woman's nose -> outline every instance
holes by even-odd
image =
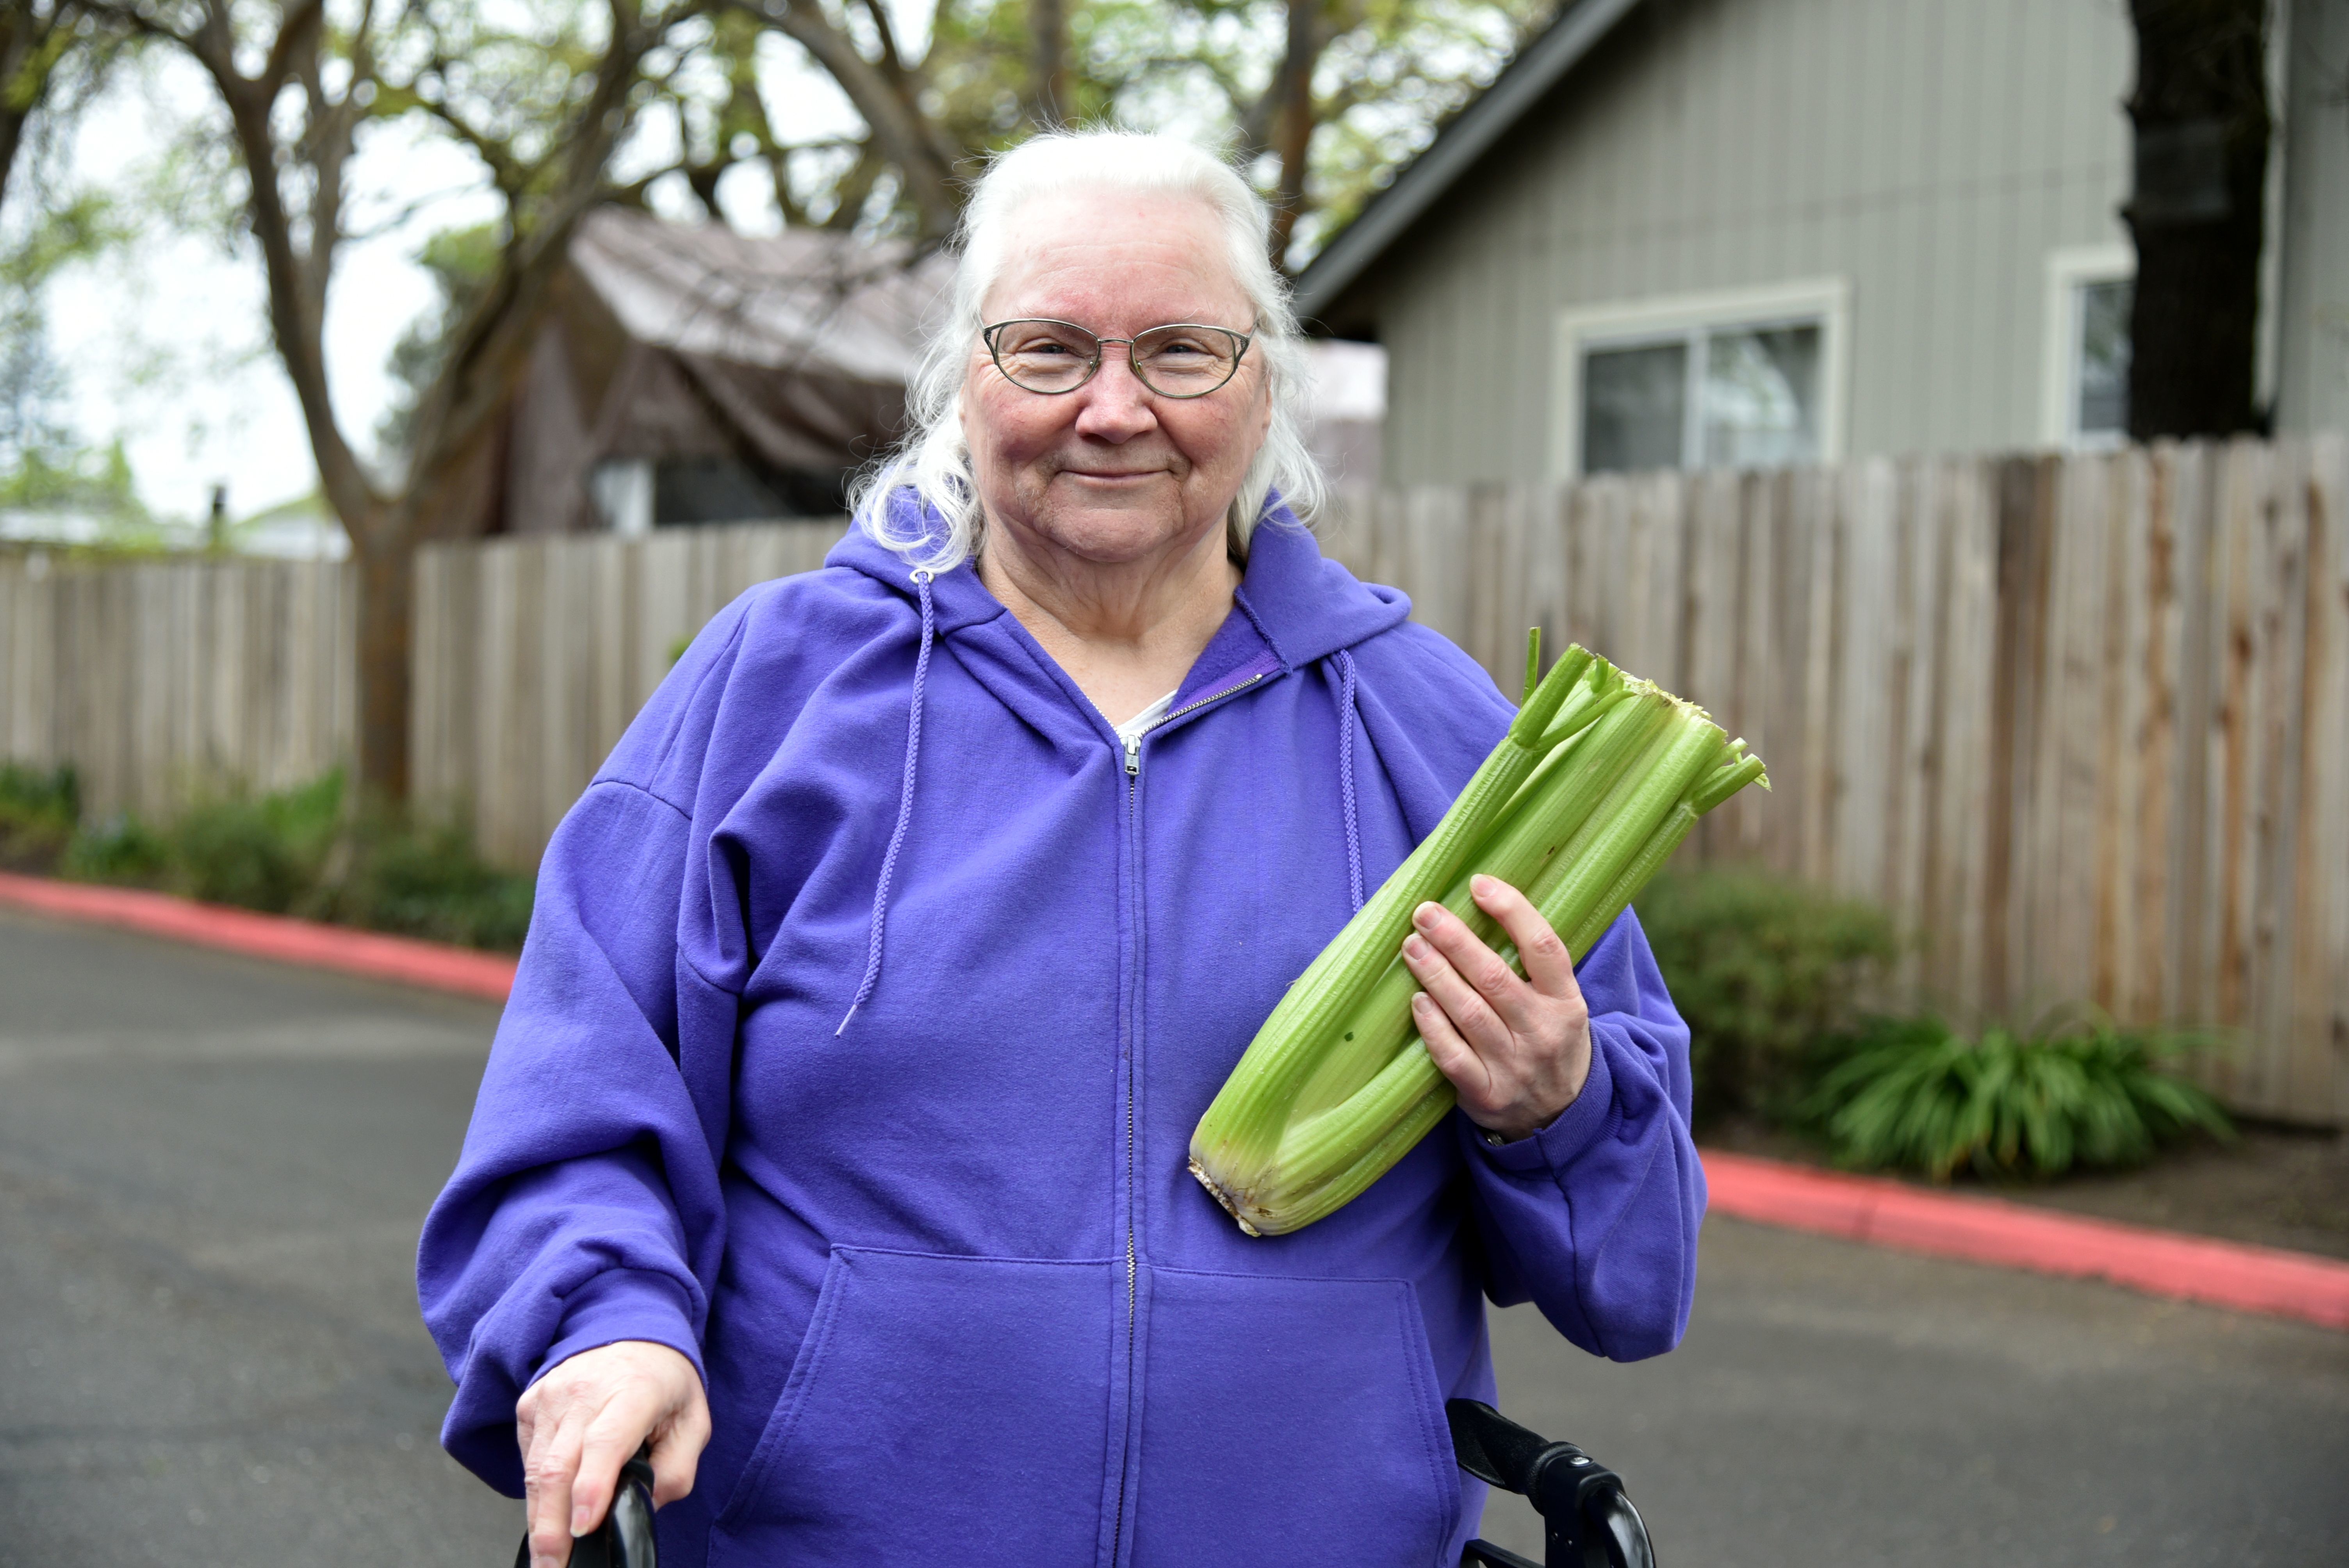
[[[1076,395],[1081,401],[1075,428],[1081,434],[1112,441],[1123,441],[1153,429],[1156,423],[1150,392],[1133,373],[1130,345],[1103,344],[1102,366]]]

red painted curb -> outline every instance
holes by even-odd
[[[502,1002],[510,993],[517,962],[510,956],[212,904],[147,891],[94,885],[0,873],[0,904],[77,921],[116,927],[257,957],[381,979]]]
[[[1707,1150],[1702,1155],[1713,1211],[1751,1221],[1902,1250],[2072,1277],[2100,1279],[2147,1294],[2299,1320],[2349,1331],[2349,1264],[2308,1254],[2054,1212],[1992,1198],[1925,1191],[1894,1181],[1829,1171]]]

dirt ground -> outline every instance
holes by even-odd
[[[2349,1139],[2338,1131],[2248,1122],[2231,1146],[2205,1139],[2170,1148],[2146,1167],[2132,1171],[2080,1173],[2043,1183],[1987,1183],[1963,1176],[1949,1190],[1989,1195],[2106,1219],[2349,1259]],[[1765,1125],[1740,1123],[1713,1128],[1699,1142],[1737,1151],[1822,1165],[1828,1161],[1818,1145]]]

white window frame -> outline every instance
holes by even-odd
[[[2085,285],[2135,280],[2136,257],[2133,246],[2124,242],[2054,249],[2047,254],[2044,271],[2041,438],[2045,446],[2070,450],[2122,445],[2126,435],[2084,435],[2077,427],[2081,340],[2080,292]]]
[[[1851,287],[1847,278],[1832,276],[1726,290],[1630,299],[1568,309],[1557,318],[1553,377],[1552,473],[1559,480],[1581,478],[1581,414],[1582,357],[1588,352],[1684,339],[1703,331],[1816,324],[1820,331],[1817,461],[1826,464],[1841,460],[1845,438]],[[1689,418],[1701,418],[1701,410],[1692,406]]]
[[[655,521],[656,466],[651,459],[609,459],[595,465],[587,477],[591,499],[608,530],[624,538],[642,538],[651,533]]]

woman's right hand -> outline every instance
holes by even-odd
[[[624,1341],[581,1352],[547,1371],[523,1393],[516,1407],[517,1432],[523,1456],[532,1568],[561,1568],[569,1559],[571,1541],[600,1526],[615,1494],[620,1468],[649,1438],[656,1508],[683,1496],[691,1491],[698,1458],[710,1434],[710,1418],[700,1377],[688,1358],[670,1346],[652,1342]]]

